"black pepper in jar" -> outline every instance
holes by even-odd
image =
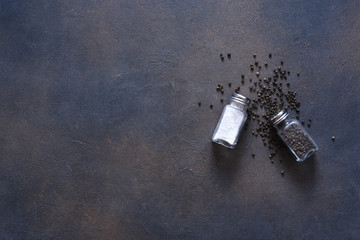
[[[277,130],[280,136],[289,148],[296,157],[298,162],[304,161],[308,157],[318,150],[318,148],[316,144],[307,132],[296,119],[288,118],[288,113],[284,110],[282,110],[271,119],[274,126]]]

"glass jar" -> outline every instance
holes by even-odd
[[[213,135],[212,140],[214,142],[222,145],[228,148],[233,149],[236,145],[241,131],[247,118],[247,113],[246,111],[251,100],[237,93],[233,93],[231,99],[230,104],[226,105],[219,120],[216,128]]]
[[[291,151],[295,156],[298,163],[303,161],[317,151],[318,151],[318,147],[314,141],[307,132],[301,124],[295,119],[289,118],[289,114],[284,110],[282,110],[271,119],[273,126],[277,129],[277,133],[286,144]]]

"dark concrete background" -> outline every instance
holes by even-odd
[[[29,0],[25,1],[1,0],[0,8],[0,239],[360,239],[360,97],[359,65],[360,59],[360,2],[355,0],[309,1],[163,1]],[[268,158],[269,151],[248,131],[243,133],[235,150],[227,151],[211,143],[211,136],[223,107],[215,90],[216,84],[239,83],[241,73],[247,73],[254,51],[262,63],[271,51],[274,65],[283,59],[287,68],[302,75],[291,83],[302,104],[301,114],[313,120],[309,131],[321,149],[315,157],[303,163],[298,163],[284,150],[272,165]],[[232,52],[232,59],[220,62],[219,53]],[[200,101],[204,104],[200,109],[196,104]],[[226,87],[225,96],[232,94]],[[209,104],[214,104],[214,110],[209,110]],[[336,142],[330,141],[334,134]]]

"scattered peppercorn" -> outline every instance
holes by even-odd
[[[229,60],[231,57],[231,53],[228,53],[227,56]]]
[[[213,105],[210,105],[210,109],[213,109]]]
[[[332,141],[335,141],[335,136],[332,136]]]
[[[253,57],[256,58],[256,53],[255,54],[254,52]]]
[[[284,170],[281,170],[281,175],[284,175]]]
[[[272,150],[269,156],[272,164],[274,160],[276,148],[282,146],[281,140],[277,136],[276,132],[270,122],[271,117],[282,109],[290,111],[295,118],[299,119],[299,113],[300,103],[296,98],[296,92],[290,90],[291,79],[289,70],[282,69],[284,65],[284,61],[280,61],[280,66],[274,66],[270,73],[262,72],[262,78],[259,77],[261,67],[271,68],[272,62],[267,62],[262,66],[260,66],[255,53],[254,54],[254,63],[250,64],[249,63],[251,72],[255,72],[257,77],[253,81],[249,77],[249,91],[252,96],[252,103],[248,110],[249,118],[254,120],[254,124],[258,125],[253,129],[252,134],[256,137],[259,135],[265,147]],[[240,83],[246,86],[245,75],[241,74]],[[224,89],[222,85],[218,85],[217,90],[220,93],[224,94]],[[307,121],[301,120],[302,125],[309,123],[310,128],[311,120]],[[236,87],[235,92],[240,93],[240,87]],[[269,58],[272,58],[272,53],[269,53]],[[262,114],[258,114],[257,110],[263,112]],[[222,61],[224,61],[224,57],[221,53]],[[228,84],[231,89],[232,84],[228,83]],[[223,104],[223,98],[219,100]],[[280,164],[282,162],[280,158],[279,160]],[[298,72],[297,76],[301,76]],[[213,108],[211,104],[211,109]]]
[[[200,107],[201,106],[201,102],[198,102],[198,106]]]

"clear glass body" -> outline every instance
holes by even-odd
[[[296,119],[292,119],[287,116],[285,119],[275,125],[278,134],[281,138],[286,144],[296,158],[296,161],[301,162],[303,161],[317,151],[318,151],[318,147],[314,141],[307,132],[304,128]]]
[[[231,103],[225,106],[216,128],[213,135],[212,140],[214,142],[222,145],[228,148],[233,149],[236,145],[240,134],[245,122],[247,118],[247,114],[246,110],[247,106],[246,104],[235,101],[232,99]]]

